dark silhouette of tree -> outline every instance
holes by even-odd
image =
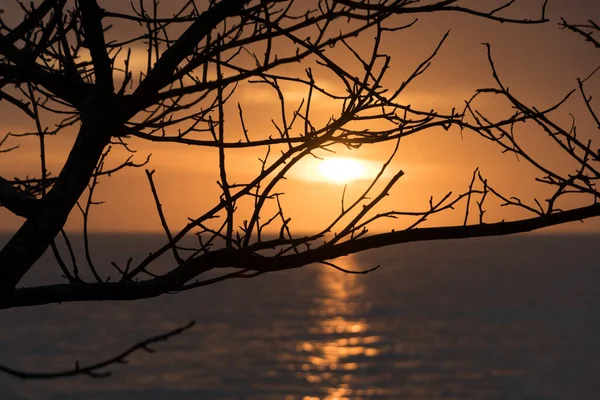
[[[321,0],[317,1],[257,0],[184,1],[165,18],[158,11],[158,1],[138,2],[128,14],[100,8],[96,0],[46,0],[21,8],[23,19],[14,23],[0,20],[0,101],[32,120],[37,128],[32,134],[39,142],[41,168],[39,177],[0,177],[0,204],[25,221],[0,251],[0,308],[12,308],[62,302],[141,299],[194,289],[235,278],[244,278],[321,263],[347,272],[333,262],[335,258],[370,249],[407,242],[514,234],[600,215],[597,188],[599,152],[572,130],[552,121],[552,115],[575,91],[558,103],[541,110],[518,101],[504,85],[487,46],[495,87],[479,89],[463,108],[447,113],[418,109],[399,100],[407,87],[425,72],[448,36],[396,88],[383,85],[392,58],[380,51],[382,41],[410,28],[420,14],[445,12],[462,13],[503,23],[538,24],[547,22],[544,2],[535,18],[509,18],[514,0],[492,10],[473,9],[458,0],[423,2],[416,0]],[[221,196],[213,208],[197,212],[182,229],[175,232],[165,219],[153,170],[145,171],[165,236],[165,243],[136,264],[116,265],[118,279],[107,279],[106,268],[96,267],[88,250],[88,216],[97,182],[124,169],[146,166],[148,159],[136,160],[133,155],[113,168],[105,167],[112,148],[128,151],[131,139],[212,148],[218,153]],[[498,190],[476,170],[467,191],[434,199],[421,211],[399,210],[382,211],[377,207],[404,173],[388,171],[401,139],[437,127],[478,134],[539,170],[540,180],[555,189],[550,198],[530,204]],[[351,149],[389,141],[395,149],[366,190],[355,199],[342,199],[342,208],[327,224],[309,236],[295,234],[281,202],[278,186],[299,161],[319,151],[344,146]],[[273,119],[274,130],[261,136],[246,129],[243,106],[233,113],[225,106],[235,99],[237,85],[247,83],[267,85],[279,102],[277,121]],[[514,127],[527,123],[539,125],[576,165],[571,173],[563,174],[537,160],[520,146]],[[232,149],[264,150],[261,172],[248,182],[235,183],[229,178],[226,160]],[[83,214],[86,280],[73,255],[70,267],[56,240],[71,248],[64,225],[75,208]],[[35,374],[2,367],[3,371],[26,379],[78,375],[103,376],[101,369],[148,345],[183,331],[179,330],[139,343],[128,351],[100,363],[63,372]],[[48,249],[52,250],[66,282],[30,287],[19,286],[23,278]],[[45,137],[76,131],[75,140],[60,172],[55,175],[47,171]],[[477,101],[485,95],[508,100],[514,112],[507,119],[496,120],[477,109]],[[503,206],[520,208],[531,215],[514,221],[485,219],[486,206],[493,197]],[[319,82],[320,73],[308,67],[302,76],[284,67],[309,61],[336,79],[345,90],[337,91]],[[325,122],[313,119],[316,94],[338,102],[340,111]],[[412,222],[385,233],[369,233],[369,228],[377,219],[411,217]],[[422,226],[425,221],[452,210],[464,213],[464,223],[453,226]],[[304,86],[306,95],[299,105],[290,106],[281,85],[290,83]],[[597,45],[597,24],[571,25],[564,21],[562,25]],[[364,69],[362,75],[346,71],[334,51],[341,49]],[[0,154],[19,151],[18,142],[23,136],[8,134],[0,142]],[[353,37],[371,35],[371,54],[364,56],[352,47]],[[138,74],[132,66],[132,47],[145,47],[145,66]],[[583,195],[587,204],[562,209],[559,202],[571,195]],[[153,269],[156,259],[170,253],[172,267],[166,271]],[[111,37],[110,25],[131,26],[129,37]],[[578,89],[590,114],[598,121],[582,79]],[[253,209],[247,216],[238,210],[238,203],[251,200]],[[182,241],[194,233],[198,239],[192,248]],[[57,120],[54,128],[46,128],[48,115]],[[359,126],[369,123],[380,128],[363,129]]]

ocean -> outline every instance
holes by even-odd
[[[381,265],[380,269],[365,275],[349,275],[325,266],[313,266],[249,279],[228,281],[191,292],[132,302],[76,303],[0,311],[0,364],[37,371],[54,370],[97,361],[122,351],[135,342],[196,320],[193,329],[153,347],[155,353],[140,352],[128,358],[129,364],[111,366],[112,377],[101,379],[82,377],[43,381],[24,381],[0,374],[0,399],[200,399],[307,400],[428,399],[593,400],[600,398],[600,294],[599,235],[531,235],[409,244],[375,250],[337,260],[340,265],[353,270]],[[109,234],[92,237],[98,265],[144,255],[162,236]],[[31,282],[56,273],[57,267],[48,256],[42,260]]]

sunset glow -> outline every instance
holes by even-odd
[[[318,166],[318,170],[322,177],[330,181],[337,183],[346,183],[350,181],[364,179],[367,177],[367,172],[365,166],[360,160],[349,158],[332,158],[321,161]]]

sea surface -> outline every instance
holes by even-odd
[[[241,280],[233,280],[190,292],[143,301],[63,304],[0,311],[0,364],[36,371],[55,370],[101,360],[122,351],[135,342],[196,320],[196,325],[188,332],[153,346],[155,353],[140,352],[128,358],[129,364],[109,367],[112,377],[101,379],[82,377],[44,381],[24,381],[0,375],[0,399],[201,399],[306,400],[428,399],[593,400],[600,399],[600,235],[525,235],[508,237],[410,244],[385,248],[336,260],[348,270],[382,266],[368,275],[348,275],[323,265]],[[131,256],[138,259],[163,240],[159,235],[100,235],[92,238],[92,253],[101,267],[112,260],[123,263]],[[45,257],[30,280],[59,279],[52,259]]]

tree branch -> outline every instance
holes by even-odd
[[[243,249],[220,249],[188,260],[166,275],[160,277],[138,282],[61,284],[27,288],[18,288],[0,304],[0,309],[77,301],[120,300],[132,300],[156,297],[182,288],[184,284],[207,270],[215,268],[234,268],[265,273],[299,268],[309,264],[333,259],[370,249],[418,241],[445,240],[507,235],[526,232],[570,222],[583,220],[592,217],[600,216],[600,203],[588,206],[527,219],[516,221],[485,224],[424,228],[378,234],[349,240],[330,247],[324,246],[285,256],[260,256]]]
[[[3,206],[16,215],[21,217],[28,218],[33,217],[36,213],[39,206],[39,200],[29,196],[24,193],[17,190],[4,178],[0,177],[0,206]]]
[[[149,346],[159,342],[169,341],[169,339],[191,329],[195,324],[194,320],[184,326],[177,328],[166,333],[151,337],[136,343],[126,350],[116,355],[102,361],[83,366],[76,362],[74,368],[66,370],[53,372],[37,372],[25,371],[2,365],[0,365],[0,372],[8,374],[21,379],[50,379],[70,377],[81,375],[87,376],[93,378],[102,378],[109,377],[112,373],[103,369],[120,364],[127,364],[127,357],[134,353],[142,350],[148,353],[155,353],[156,351]]]

